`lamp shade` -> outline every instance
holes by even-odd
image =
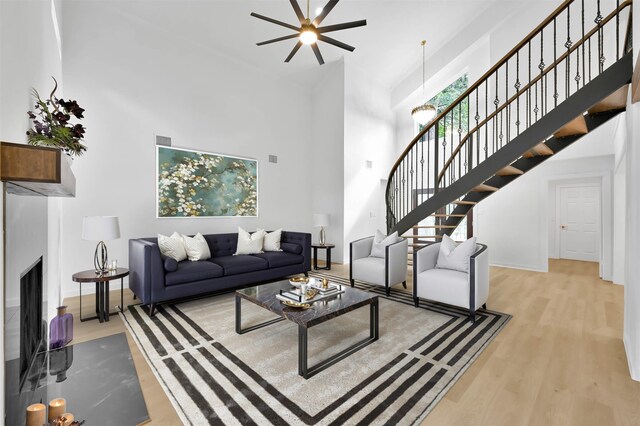
[[[82,227],[82,239],[90,241],[101,241],[114,240],[120,238],[120,231],[118,217],[112,216],[92,216],[90,217],[84,217]]]
[[[330,218],[329,214],[320,214],[316,213],[313,217],[313,226],[316,227],[322,227],[329,226],[330,224]]]

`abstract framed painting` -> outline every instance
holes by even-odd
[[[258,217],[258,164],[257,160],[171,147],[157,146],[156,158],[157,164],[156,174],[157,180],[157,218],[237,217]]]

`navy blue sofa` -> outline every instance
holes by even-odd
[[[149,315],[153,316],[157,304],[164,303],[172,300],[223,291],[251,284],[256,284],[300,273],[307,274],[311,267],[311,234],[305,233],[283,231],[281,239],[282,252],[266,252],[261,254],[232,256],[236,252],[238,233],[232,233],[204,235],[212,257],[207,260],[193,262],[188,260],[176,262],[161,255],[156,238],[129,239],[129,287],[144,305],[149,305]]]

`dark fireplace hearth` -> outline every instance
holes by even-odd
[[[46,330],[46,320],[43,320],[43,260],[41,256],[37,261],[22,274],[20,280],[20,386],[22,386],[29,373],[29,371],[34,362],[37,353],[44,349]]]

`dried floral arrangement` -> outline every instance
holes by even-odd
[[[28,115],[33,123],[33,127],[27,131],[28,141],[30,145],[44,146],[58,148],[72,156],[79,156],[88,149],[82,142],[86,128],[80,123],[73,124],[70,120],[74,117],[78,119],[84,118],[83,114],[85,110],[79,106],[75,100],[66,100],[54,96],[58,86],[57,80],[52,77],[55,84],[48,100],[43,100],[36,89],[32,87],[32,94],[35,101],[34,111],[28,111]]]

